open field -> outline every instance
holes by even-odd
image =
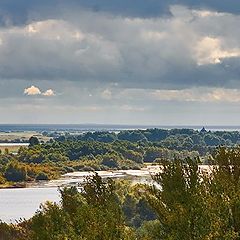
[[[17,153],[19,148],[21,147],[21,145],[17,145],[7,146],[2,146],[0,143],[0,151],[3,152],[7,149],[8,149],[9,153]]]
[[[49,137],[44,136],[41,134],[37,132],[33,131],[28,131],[24,132],[0,132],[0,149],[3,153],[7,148],[10,153],[17,153],[19,148],[22,146],[27,146],[26,143],[28,141],[31,136],[35,136],[40,140],[38,141],[43,141],[45,142],[49,140]],[[25,143],[23,143],[24,141]],[[21,144],[22,143],[24,144]]]
[[[8,142],[18,140],[20,140],[15,142],[17,142],[28,141],[31,136],[35,136],[38,137],[39,141],[44,141],[44,142],[49,140],[49,137],[44,136],[41,134],[37,132],[33,131],[28,131],[24,132],[0,132],[0,142]]]

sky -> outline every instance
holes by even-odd
[[[0,123],[91,123],[114,124],[158,125],[240,125],[240,7],[240,1],[235,0],[80,0],[0,0]]]

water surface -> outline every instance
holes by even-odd
[[[90,176],[94,174],[93,172],[74,172],[63,175],[61,179],[31,184],[27,188],[7,189],[0,189],[0,219],[5,222],[12,223],[22,218],[28,219],[33,216],[35,212],[39,209],[40,204],[46,202],[46,201],[59,202],[60,198],[58,187],[71,186],[77,186],[82,183],[83,183],[86,176]],[[145,183],[152,180],[148,169],[144,169],[142,170],[132,170],[102,171],[98,171],[98,174],[103,178],[108,178],[106,177],[121,179],[125,178],[130,180],[133,182],[138,182]]]
[[[0,189],[0,218],[2,221],[10,223],[10,222],[14,223],[16,219],[17,220],[21,220],[19,219],[23,218],[29,219],[39,208],[40,204],[49,200],[55,202],[59,202],[60,198],[57,187],[52,188],[29,188],[7,189]]]
[[[74,172],[63,175],[61,179],[55,180],[42,182],[29,185],[27,188],[9,189],[0,189],[0,219],[5,222],[12,223],[22,218],[28,219],[32,217],[39,207],[41,203],[48,201],[59,202],[60,198],[60,195],[58,191],[58,187],[71,186],[77,186],[84,182],[86,176],[90,176],[94,174],[93,172]],[[133,184],[138,183],[143,183],[152,184],[153,182],[151,176],[160,171],[160,166],[148,166],[140,170],[127,170],[105,171],[96,171],[102,178],[125,179],[130,180]],[[209,171],[211,168],[206,165],[201,165],[200,168],[205,171]]]

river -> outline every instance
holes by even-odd
[[[27,188],[4,189],[0,189],[0,219],[4,222],[10,223],[14,223],[22,219],[29,219],[39,208],[40,204],[47,201],[58,202],[60,201],[60,195],[58,189],[60,187],[77,185],[83,182],[86,176],[95,174],[91,172],[73,172],[64,175],[60,178],[61,179],[43,182],[27,185]],[[96,171],[103,179],[108,177],[118,179],[128,179],[135,183],[135,182],[142,183],[147,183],[151,182],[151,178],[150,174],[155,172],[159,168],[155,166],[140,170],[128,170],[106,171]]]
[[[63,175],[60,179],[49,181],[43,182],[27,185],[27,188],[5,189],[0,189],[0,219],[5,222],[9,223],[13,223],[17,220],[24,219],[22,218],[29,219],[39,208],[40,204],[47,201],[58,202],[60,201],[60,195],[58,189],[59,187],[70,186],[75,186],[83,182],[86,176],[93,175],[93,172],[74,172]],[[96,171],[102,178],[125,179],[129,179],[133,183],[145,183],[149,184],[153,183],[151,176],[160,170],[160,166],[148,166],[140,170],[127,170],[105,171]],[[209,166],[201,165],[201,167],[199,168],[209,171]]]
[[[5,147],[20,146],[29,146],[29,143],[0,143],[0,146]]]
[[[57,203],[60,199],[60,197],[56,187],[52,188],[44,188],[38,187],[40,188],[29,188],[7,189],[0,189],[0,219],[5,222],[10,223],[15,223],[15,220],[20,220],[22,217],[27,219],[31,217],[36,211],[39,208],[40,204],[49,200]]]

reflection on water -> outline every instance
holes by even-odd
[[[57,188],[29,188],[7,189],[0,189],[0,220],[7,222],[11,222],[13,223],[21,218],[30,218],[36,211],[39,207],[42,202],[46,202],[48,200],[55,202],[58,202],[60,198]]]
[[[14,220],[18,220],[21,218],[30,218],[36,211],[39,208],[40,204],[46,202],[47,200],[55,202],[59,202],[60,198],[58,190],[58,187],[68,186],[73,185],[77,185],[83,182],[86,176],[93,175],[93,172],[74,172],[63,175],[61,179],[38,183],[36,184],[32,184],[26,188],[18,189],[0,189],[0,220],[7,222],[14,222]],[[149,167],[139,170],[127,170],[105,171],[96,171],[103,179],[108,177],[118,179],[128,179],[134,183],[145,183],[149,184],[153,183],[151,176],[160,171],[160,166],[147,166]],[[200,166],[201,170],[209,171],[209,166]]]
[[[55,202],[59,202],[60,198],[58,190],[58,187],[68,186],[73,185],[77,185],[83,182],[86,176],[89,176],[95,174],[92,172],[74,172],[63,175],[61,179],[38,183],[29,185],[27,188],[13,189],[0,189],[0,220],[7,222],[15,222],[15,220],[19,220],[21,218],[30,218],[36,211],[39,208],[40,204],[46,202],[47,200]],[[99,171],[97,172],[101,177],[106,178],[108,177],[113,178],[123,179],[128,179],[136,183],[145,183],[152,180],[148,170],[127,170],[125,171],[119,170],[117,171]]]
[[[28,143],[0,143],[0,146],[4,147],[4,146],[8,147],[15,146],[27,146],[30,144]]]

